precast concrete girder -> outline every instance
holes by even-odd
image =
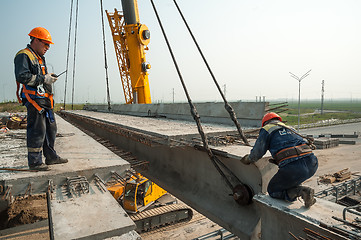
[[[308,210],[298,203],[293,204],[271,198],[265,194],[269,180],[277,170],[276,166],[268,163],[269,155],[260,160],[255,164],[247,165],[240,163],[239,159],[250,151],[250,147],[239,145],[216,147],[220,151],[219,158],[242,182],[250,187],[256,195],[252,203],[243,207],[234,201],[231,190],[214,166],[206,153],[195,148],[190,144],[173,145],[156,143],[155,139],[166,139],[170,142],[169,136],[160,130],[159,119],[156,123],[150,118],[139,118],[138,137],[134,131],[138,126],[129,127],[129,135],[126,134],[127,128],[122,122],[117,122],[114,114],[98,113],[92,113],[84,112],[63,112],[63,116],[71,122],[94,133],[99,136],[108,140],[118,147],[130,152],[138,158],[150,162],[147,171],[141,173],[154,181],[169,192],[212,220],[243,239],[288,239],[290,229],[295,234],[301,235],[304,228],[308,227],[316,231],[324,232],[318,224],[321,220],[328,222],[331,218],[330,213],[323,214],[318,212],[314,214],[314,207]],[[272,219],[273,215],[277,216],[286,227],[274,223]],[[326,231],[329,237],[333,239],[344,239],[339,235]],[[187,140],[187,135],[179,136],[172,135],[178,139]],[[168,126],[176,131],[178,126]],[[120,129],[117,134],[112,127]],[[164,122],[164,124],[182,124],[176,123]],[[154,134],[150,133],[154,129]],[[320,209],[322,205],[316,207]],[[101,121],[106,127],[102,126]]]

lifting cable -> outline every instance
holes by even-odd
[[[72,105],[71,109],[73,110],[74,95],[75,73],[76,56],[76,50],[77,36],[77,32],[78,16],[78,4],[79,0],[77,0],[76,3],[76,12],[75,29],[74,46],[74,50],[73,67],[73,74],[72,91]]]
[[[236,201],[242,205],[249,204],[251,200],[252,196],[251,190],[248,186],[243,184],[240,180],[223,162],[219,160],[217,156],[213,154],[213,153],[209,147],[207,137],[203,130],[200,120],[200,117],[191,99],[178,66],[178,65],[167,37],[153,0],[150,0],[156,16],[164,37],[176,69],[184,91],[191,109],[191,114],[197,125],[198,131],[201,137],[203,144],[203,146],[215,167],[231,190],[233,191],[233,195]],[[236,179],[238,184],[234,186],[221,169],[220,166],[222,166],[227,172],[229,174],[235,179]]]
[[[106,47],[106,43],[104,27],[103,7],[103,2],[104,1],[100,0],[101,11],[102,29],[103,38],[104,54],[105,69],[106,75],[106,79],[107,93],[108,111],[110,111],[111,110],[110,99],[109,83],[108,76],[108,67],[107,62]]]
[[[66,69],[65,83],[64,92],[64,100],[63,107],[65,111],[66,99],[67,81],[68,75],[69,56],[70,50],[70,46],[71,32],[72,20],[73,4],[73,0],[71,0],[71,5],[70,18],[69,27],[68,44],[67,54]]]
[[[173,0],[174,3],[190,34],[202,58],[208,70],[211,75],[214,82],[219,92],[222,97],[225,104],[225,108],[228,112],[237,129],[240,136],[244,142],[247,146],[251,146],[250,145],[241,128],[240,124],[237,119],[236,115],[232,107],[228,102],[225,97],[208,63],[204,55],[189,26],[185,18],[176,1],[177,0]]]

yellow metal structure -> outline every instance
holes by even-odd
[[[116,184],[108,188],[112,195],[119,201],[121,201],[123,206],[126,211],[134,213],[139,212],[143,210],[149,206],[165,194],[167,193],[166,191],[145,177],[138,173],[134,175],[125,182],[125,185],[121,183]]]
[[[123,207],[129,212],[135,213],[141,211],[153,203],[167,192],[157,185],[146,178],[142,177],[141,179],[134,179],[131,181],[127,182],[125,189],[123,200]]]
[[[114,45],[118,63],[126,104],[139,103],[149,104],[151,101],[150,91],[147,71],[150,69],[150,64],[146,62],[145,54],[145,50],[149,50],[147,46],[150,40],[150,34],[148,28],[144,25],[139,23],[139,15],[136,1],[134,1],[134,5],[136,6],[135,11],[137,23],[133,24],[126,24],[124,20],[124,15],[119,12],[115,9],[113,14],[106,11],[113,38]]]
[[[121,198],[124,192],[124,188],[125,188],[124,184],[120,183],[116,183],[118,184],[115,184],[107,188],[109,192],[113,195],[113,197],[117,200]]]

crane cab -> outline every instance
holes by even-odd
[[[161,197],[167,193],[166,191],[148,179],[144,177],[137,179],[133,179],[130,181],[128,181],[125,187],[123,201],[123,206],[126,211],[133,213],[139,212],[149,207]]]

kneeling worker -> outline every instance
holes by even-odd
[[[262,122],[262,127],[259,133],[259,137],[256,141],[254,146],[249,154],[245,155],[241,160],[244,164],[254,163],[264,156],[268,149],[273,157],[273,163],[277,164],[279,168],[278,172],[273,177],[270,181],[267,190],[270,196],[274,198],[283,199],[289,201],[295,201],[298,197],[302,197],[307,208],[313,205],[316,201],[314,198],[314,189],[300,185],[306,180],[314,175],[318,167],[318,159],[312,152],[311,148],[307,144],[308,142],[289,127],[282,122],[282,118],[276,113],[271,112],[264,115]]]

